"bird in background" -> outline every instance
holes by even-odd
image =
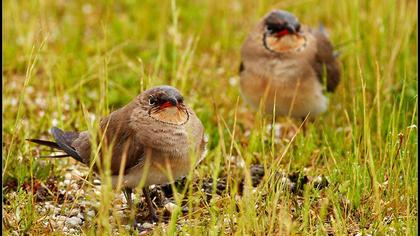
[[[191,168],[197,164],[204,158],[207,140],[202,123],[191,108],[186,104],[179,91],[173,87],[167,86],[158,86],[145,91],[138,96],[125,106],[113,112],[108,116],[101,120],[98,133],[104,137],[103,145],[107,148],[101,148],[100,163],[104,163],[105,158],[110,158],[110,168],[113,188],[121,185],[128,204],[132,208],[132,192],[139,184],[142,178],[145,178],[143,191],[149,210],[150,215],[153,220],[158,219],[148,192],[148,186],[156,184],[165,184],[187,175]],[[51,132],[56,142],[36,139],[27,139],[29,141],[63,151],[66,155],[52,156],[48,157],[63,157],[68,156],[90,167],[93,161],[92,148],[92,138],[88,131],[76,132],[65,132],[53,126]],[[96,163],[93,170],[98,172],[100,167]],[[112,152],[107,157],[106,150]],[[123,171],[122,177],[119,173],[122,167]],[[191,156],[197,154],[197,159]]]
[[[268,114],[274,114],[278,116],[289,116],[293,118],[303,118],[308,117],[312,118],[326,111],[328,106],[328,99],[324,92],[334,92],[340,80],[340,65],[331,43],[323,27],[313,29],[301,25],[295,16],[288,12],[280,10],[274,10],[269,13],[252,29],[244,43],[241,50],[240,81],[240,90],[245,100],[257,109],[262,104],[262,111]]]

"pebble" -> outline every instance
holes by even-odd
[[[146,222],[144,223],[143,223],[142,227],[146,229],[150,229],[153,228],[154,225],[150,223]]]
[[[65,180],[71,180],[72,178],[72,174],[70,173],[66,173],[65,176]]]
[[[54,210],[54,214],[58,214],[61,210],[61,208],[55,207]]]
[[[229,84],[232,86],[236,86],[238,82],[238,78],[236,77],[233,77],[229,78]]]
[[[67,218],[67,217],[62,215],[58,215],[57,217],[57,221],[63,221],[64,222]]]
[[[76,191],[76,195],[81,196],[83,196],[85,192],[84,191],[83,189],[80,189]]]
[[[74,168],[71,172],[72,175],[77,177],[81,177],[82,175],[82,174],[79,170],[75,169]]]
[[[96,215],[95,212],[96,211],[91,210],[86,213],[86,214],[91,217],[94,217]]]
[[[147,235],[149,231],[146,230],[139,233],[140,236]]]
[[[82,224],[82,220],[80,218],[76,217],[70,217],[72,218],[68,218],[66,222],[69,224],[74,226]]]
[[[77,217],[83,220],[84,218],[84,216],[80,213],[78,213],[76,217]]]
[[[74,190],[78,190],[79,189],[79,185],[77,183],[73,183],[71,186],[72,189]]]
[[[174,211],[178,206],[175,204],[171,202],[169,202],[164,205],[164,206],[167,211],[171,213],[175,212]]]
[[[76,208],[72,209],[69,213],[69,216],[75,216],[79,214],[80,214],[80,209]]]
[[[95,189],[94,192],[96,196],[100,196],[101,195],[101,191]]]

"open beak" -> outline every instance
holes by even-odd
[[[161,110],[165,108],[174,106],[178,106],[178,103],[176,99],[172,97],[164,97],[163,99],[167,101],[161,105],[160,105],[159,109]]]
[[[297,33],[295,29],[295,28],[288,24],[287,23],[286,28],[289,32],[290,33],[294,34]]]

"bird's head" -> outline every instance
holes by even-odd
[[[305,46],[306,42],[306,39],[301,30],[301,26],[298,20],[295,16],[288,12],[280,10],[275,10],[266,15],[263,20],[263,44],[266,49],[272,52],[277,53],[281,53],[288,52],[293,50],[297,50]]]
[[[160,122],[172,124],[177,125],[181,125],[187,122],[189,118],[189,114],[182,95],[180,93],[176,88],[169,86],[157,86],[145,91],[141,97],[143,105],[147,108],[149,116],[156,120]]]

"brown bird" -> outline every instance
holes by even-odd
[[[328,100],[324,93],[325,87],[328,92],[334,91],[340,80],[340,68],[332,45],[323,29],[316,30],[305,26],[301,26],[297,18],[286,11],[274,10],[266,15],[249,34],[241,50],[242,61],[240,67],[240,84],[241,92],[245,100],[255,107],[264,104],[263,111],[272,115],[275,108],[275,115],[288,116],[296,118],[305,118],[309,113],[311,118],[327,110]]]
[[[197,164],[204,158],[207,139],[204,133],[204,127],[192,109],[188,107],[178,90],[169,86],[158,86],[145,91],[139,95],[127,105],[113,112],[108,116],[101,120],[99,134],[105,138],[101,150],[100,163],[104,163],[105,157],[110,158],[110,167],[112,178],[112,184],[114,188],[118,185],[120,167],[123,171],[121,185],[129,206],[132,207],[132,190],[138,186],[142,177],[146,174],[143,192],[147,202],[152,220],[158,220],[148,192],[148,186],[155,184],[164,184],[186,175],[193,165]],[[54,156],[49,157],[63,157],[68,156],[88,166],[94,161],[91,154],[92,148],[92,140],[88,131],[76,132],[65,132],[53,126],[51,132],[56,142],[34,139],[27,139],[29,141],[64,151],[66,155]],[[97,162],[93,170],[98,171],[100,167]],[[111,155],[106,156],[106,150],[112,151]],[[197,159],[191,156],[197,154]]]

